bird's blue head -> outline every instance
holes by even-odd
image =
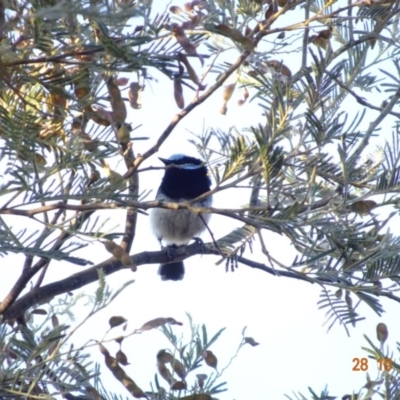
[[[160,191],[172,199],[184,199],[189,200],[197,197],[210,190],[211,185],[211,181],[208,175],[208,170],[203,161],[194,157],[189,156],[182,154],[174,154],[167,159],[159,158],[167,167],[160,187]]]

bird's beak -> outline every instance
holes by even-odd
[[[167,165],[170,164],[170,160],[159,157],[159,161],[160,160],[165,164],[163,165]]]

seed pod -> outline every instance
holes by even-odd
[[[121,325],[127,321],[126,318],[125,318],[121,316],[112,316],[109,320],[110,329]],[[109,244],[111,243],[115,244],[115,243],[111,241],[104,243],[104,244],[107,250],[111,252],[107,247],[112,248],[113,246]]]
[[[243,95],[243,99],[239,99],[238,101],[238,105],[241,106],[246,102],[249,96],[249,93],[246,87],[243,87],[242,91]]]
[[[174,381],[174,379],[171,373],[164,363],[163,362],[159,362],[158,361],[157,366],[158,371],[163,378],[171,385]]]
[[[164,350],[160,350],[157,354],[157,359],[159,362],[168,363],[172,363],[174,359],[173,355]]]
[[[207,350],[205,350],[202,354],[202,356],[208,366],[213,367],[211,368],[217,369],[217,365],[218,361],[216,356],[211,351]]]
[[[376,331],[377,329],[377,337],[381,344],[382,346],[388,337],[388,329],[385,323],[379,323],[377,326]]]
[[[135,109],[140,109],[142,106],[141,100],[142,94],[144,87],[142,86],[137,82],[132,82],[129,89],[128,93],[129,103],[130,101],[130,106]]]
[[[116,359],[118,363],[125,366],[130,364],[129,363],[127,357],[124,352],[121,351],[123,350],[118,350],[116,354]]]
[[[178,60],[182,62],[185,66],[189,76],[192,81],[197,85],[199,90],[204,90],[206,86],[201,83],[195,71],[191,65],[187,58],[185,54],[180,53],[178,56]]]
[[[182,84],[180,78],[174,78],[174,95],[175,101],[177,105],[180,109],[183,109],[185,105],[184,101]]]
[[[236,84],[236,83],[226,85],[223,89],[223,100],[226,104],[229,101],[234,91]]]
[[[125,104],[121,96],[120,90],[113,77],[109,77],[106,82],[106,84],[110,97],[111,107],[113,111],[113,120],[116,122],[124,122],[127,116],[127,112]]]

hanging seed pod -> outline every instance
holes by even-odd
[[[109,93],[111,105],[113,112],[113,118],[114,122],[124,122],[127,116],[127,112],[125,104],[121,96],[120,90],[113,77],[109,77],[106,81],[106,85]]]
[[[128,321],[127,320],[127,319],[122,316],[112,316],[109,320],[110,329],[121,325]],[[107,241],[104,245],[109,252],[107,246],[110,247],[110,246],[109,242],[106,246]],[[110,243],[115,243],[110,241]],[[112,244],[111,247],[113,247]]]
[[[242,91],[243,97],[243,99],[239,99],[238,101],[238,105],[241,106],[246,102],[249,96],[249,93],[246,87],[243,87]]]
[[[214,355],[212,351],[206,350],[202,353],[202,356],[207,365],[215,369],[217,369],[217,365],[218,361],[216,356]]]
[[[173,355],[168,352],[164,350],[160,350],[157,354],[157,361],[162,362],[166,364],[167,363],[172,363],[174,359]]]
[[[174,95],[175,101],[177,105],[180,109],[183,109],[185,105],[184,101],[182,84],[180,78],[176,77],[175,79],[174,77]]]
[[[223,96],[222,94],[223,100],[226,104],[230,99],[233,93],[236,86],[236,83],[226,85],[223,89]]]
[[[195,71],[187,58],[185,54],[180,53],[178,56],[178,60],[182,62],[185,66],[188,74],[191,80],[197,85],[199,90],[203,90],[207,87],[201,83]]]
[[[187,54],[192,55],[197,55],[201,62],[202,67],[204,63],[204,62],[203,58],[197,54],[196,47],[196,46],[192,44],[188,38],[186,36],[184,30],[181,26],[177,25],[175,25],[172,30],[173,33],[177,41],[185,51]]]
[[[128,361],[126,354],[120,350],[118,350],[116,354],[116,359],[118,363],[125,366],[131,364]]]
[[[164,363],[162,362],[158,362],[157,364],[157,368],[160,375],[171,385],[174,381],[174,379],[171,373]]]
[[[173,360],[171,363],[173,370],[180,379],[184,380],[187,374],[187,372],[183,363],[176,359],[173,359]]]
[[[225,102],[221,108],[219,112],[221,113],[219,114],[226,115],[227,110],[227,106]]]
[[[132,82],[129,89],[128,94],[130,105],[133,109],[140,109],[142,106],[142,94],[144,87],[142,86],[137,82]]]
[[[377,337],[382,346],[387,339],[388,337],[388,329],[385,323],[379,323],[377,326],[376,331],[377,329]]]

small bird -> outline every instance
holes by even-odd
[[[155,199],[167,202],[183,202],[191,200],[209,191],[211,184],[207,168],[201,160],[193,157],[181,154],[174,154],[168,159],[159,158],[167,167]],[[195,237],[199,235],[205,230],[206,227],[200,216],[188,210],[171,210],[159,208],[153,208],[150,214],[150,222],[155,235],[161,244],[163,241],[167,249],[186,245]],[[184,276],[184,266],[183,262],[173,262],[165,264],[161,264],[158,272],[163,280],[182,280]],[[212,195],[201,201],[192,205],[196,207],[210,207],[212,203]],[[212,214],[207,213],[201,216],[207,224]]]

